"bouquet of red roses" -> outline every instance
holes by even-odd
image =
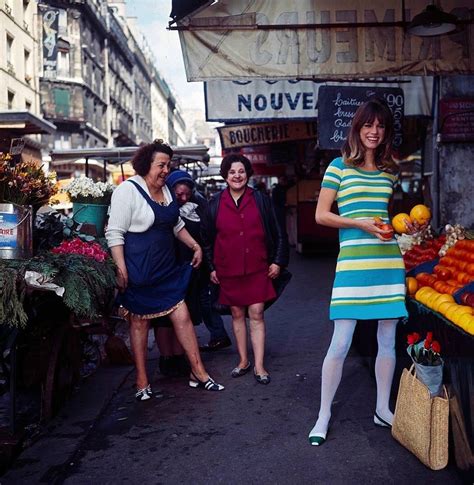
[[[415,332],[407,336],[407,340],[408,346],[407,351],[414,363],[418,379],[426,385],[430,389],[431,398],[441,393],[443,378],[443,361],[440,354],[441,350],[440,342],[433,340],[433,333],[427,331],[426,338],[422,340],[420,334]]]

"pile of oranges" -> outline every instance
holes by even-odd
[[[414,277],[407,277],[406,281],[408,294],[431,309],[441,314],[467,332],[474,335],[474,308],[471,303],[474,299],[468,296],[462,300],[464,304],[457,304],[454,299],[453,294],[470,283],[474,281],[474,240],[461,240],[448,250],[447,255],[441,258],[439,262],[434,268],[432,274],[424,272],[418,274]]]
[[[474,309],[470,306],[457,304],[452,295],[441,293],[428,286],[424,286],[415,292],[415,299],[435,311],[441,314],[468,333],[474,336]]]

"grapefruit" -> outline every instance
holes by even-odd
[[[392,220],[392,225],[395,231],[400,234],[405,233],[409,230],[408,229],[406,225],[406,221],[407,222],[411,224],[412,220],[408,214],[404,213],[400,213],[396,215],[395,215]]]
[[[429,208],[426,206],[422,204],[418,204],[413,207],[410,212],[410,216],[411,220],[415,221],[419,224],[421,225],[426,223],[430,221],[431,217],[431,213]]]

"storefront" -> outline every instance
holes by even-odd
[[[40,166],[42,162],[41,144],[34,137],[34,135],[41,134],[53,134],[57,128],[53,124],[27,111],[15,111],[10,110],[0,112],[0,152],[4,153],[8,153],[18,157],[18,160],[29,161],[33,160]]]
[[[319,166],[312,167],[306,179],[320,179],[322,162],[328,163],[344,136],[340,129],[347,128],[344,113],[355,96],[346,96],[344,105],[336,106],[335,97],[324,91],[335,86],[345,86],[349,92],[360,83],[368,90],[390,87],[403,89],[404,106],[398,141],[402,175],[406,175],[405,186],[419,186],[425,202],[432,207],[434,229],[458,223],[466,229],[474,228],[472,188],[472,166],[468,161],[474,157],[473,137],[474,53],[473,19],[470,2],[449,0],[437,3],[437,7],[454,16],[448,29],[433,30],[434,24],[423,25],[411,35],[411,21],[427,7],[424,1],[371,3],[335,2],[323,0],[317,4],[309,1],[294,2],[291,6],[285,1],[257,2],[223,0],[213,4],[200,2],[200,8],[177,21],[188,81],[207,81],[208,118],[233,123],[249,123],[317,118],[315,145]],[[464,248],[462,239],[452,238],[447,227],[441,237],[451,241],[447,248],[439,247],[439,238],[413,241],[413,251],[425,254],[427,267],[416,266],[418,273],[412,275],[418,288],[406,297],[410,315],[407,327],[399,326],[400,336],[397,346],[400,355],[406,352],[406,331],[435,332],[445,350],[446,378],[456,399],[461,403],[464,424],[456,423],[454,452],[458,467],[466,471],[472,464],[473,434],[472,399],[472,384],[474,345],[473,310],[468,296],[473,292],[472,241]],[[426,86],[421,96],[409,86],[384,84],[406,80],[405,76],[413,77]],[[315,95],[305,87],[297,97],[289,85],[299,83],[325,84]],[[211,102],[221,111],[210,111],[211,87],[216,83],[221,83],[219,98]],[[368,343],[376,341],[365,334],[359,339],[369,356],[374,349],[367,349]],[[402,199],[396,212],[413,207],[413,200]],[[392,112],[396,113],[398,94],[392,91]],[[246,90],[255,82],[263,87],[252,92]],[[421,98],[422,110],[409,114]],[[473,238],[474,233],[464,231],[462,238]],[[418,171],[422,177],[419,181],[412,174]],[[279,90],[278,83],[286,83],[285,89]],[[311,203],[314,215],[315,198]]]
[[[358,105],[373,94],[385,98],[394,111],[397,120],[396,149],[402,158],[415,153],[424,151],[424,144],[427,120],[431,110],[430,96],[431,80],[417,77],[402,77],[394,82],[350,83],[299,81],[269,81],[257,80],[235,81],[209,81],[205,83],[206,112],[209,121],[224,121],[227,125],[218,129],[224,154],[234,152],[245,154],[252,162],[255,174],[254,181],[257,185],[263,180],[268,191],[278,177],[284,175],[291,181],[287,196],[287,231],[291,242],[299,252],[310,252],[316,250],[335,250],[337,245],[337,231],[314,224],[314,214],[322,177],[327,166],[333,158],[338,156],[352,118]],[[403,210],[408,203],[423,201],[421,191],[422,165],[404,171],[403,176],[408,189],[404,192],[401,183],[396,202],[396,210]],[[409,185],[416,178],[420,179],[418,185]],[[227,103],[219,102],[225,97]]]

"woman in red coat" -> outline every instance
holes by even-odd
[[[281,267],[288,265],[288,242],[277,222],[271,200],[267,195],[248,187],[249,178],[253,173],[250,161],[242,155],[232,154],[223,158],[219,172],[229,186],[210,200],[208,217],[202,234],[206,242],[206,254],[211,271],[211,281],[220,286],[219,303],[231,307],[233,328],[240,360],[232,372],[232,377],[239,377],[247,373],[251,368],[247,350],[246,311],[249,316],[250,335],[254,354],[254,374],[258,383],[269,384],[270,377],[264,366],[265,331],[264,314],[265,303],[276,298],[273,281],[280,273]]]

